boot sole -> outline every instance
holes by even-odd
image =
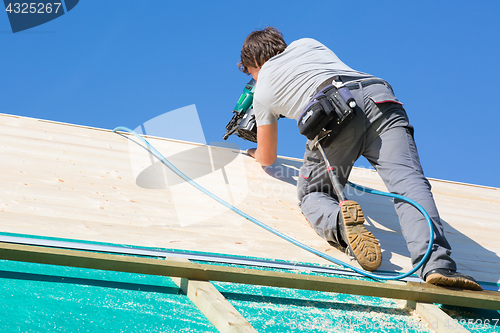
[[[447,277],[439,273],[434,273],[429,275],[426,279],[426,283],[443,286],[479,291],[483,290],[481,286],[473,281],[468,280],[464,278],[458,277]]]
[[[343,217],[345,234],[347,238],[345,240],[348,244],[349,248],[362,268],[368,271],[374,271],[379,268],[382,262],[382,255],[379,243],[371,232],[366,229],[364,225],[365,220],[364,215],[359,204],[354,201],[347,200],[341,204],[341,212]]]

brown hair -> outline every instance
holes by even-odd
[[[248,35],[243,44],[241,52],[241,59],[238,65],[239,69],[244,73],[249,74],[247,67],[255,67],[256,62],[259,67],[260,67],[268,60],[274,56],[284,51],[287,46],[280,31],[273,27],[268,27],[262,30],[257,30]]]

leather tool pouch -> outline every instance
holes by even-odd
[[[344,127],[353,119],[356,113],[354,108],[350,107],[343,98],[336,87],[332,85],[328,85],[315,95],[304,109],[301,114],[298,120],[298,125],[300,133],[312,141],[322,130],[330,130],[330,137],[332,138],[339,134]]]

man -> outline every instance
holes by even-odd
[[[456,272],[456,265],[450,256],[451,248],[447,241],[431,191],[430,184],[423,174],[413,136],[413,128],[409,123],[406,113],[387,82],[368,74],[353,70],[345,64],[330,50],[322,44],[312,39],[300,39],[287,46],[280,32],[273,27],[251,33],[243,44],[239,66],[242,71],[253,76],[257,82],[253,102],[257,125],[257,148],[247,150],[263,167],[273,164],[277,157],[277,119],[282,116],[297,120],[303,110],[317,92],[334,80],[347,86],[355,99],[357,114],[337,136],[324,145],[326,155],[344,187],[355,161],[362,155],[366,158],[378,172],[391,192],[411,198],[423,206],[431,217],[434,231],[434,245],[429,259],[417,272],[427,283],[477,290],[483,290],[472,277]],[[381,265],[381,254],[379,245],[374,236],[363,226],[364,218],[358,203],[351,201],[345,202],[340,206],[327,174],[325,164],[317,150],[311,150],[307,144],[298,182],[298,195],[302,212],[315,231],[327,241],[338,248],[349,251],[366,270],[375,270]],[[428,228],[426,220],[417,209],[405,202],[395,199],[395,206],[411,257],[412,264],[416,265],[423,257],[428,246]]]

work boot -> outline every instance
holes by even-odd
[[[425,282],[431,284],[444,286],[465,289],[480,291],[483,290],[476,280],[470,276],[453,271],[449,269],[438,268],[430,271],[426,274],[425,278]]]
[[[372,233],[367,230],[364,226],[364,215],[359,204],[355,201],[347,200],[342,203],[341,207],[341,213],[339,217],[338,226],[342,240],[339,240],[339,244],[343,240],[346,244],[346,246],[351,255],[354,256],[363,269],[370,271],[374,271],[380,267],[382,260],[381,250],[378,242]]]

